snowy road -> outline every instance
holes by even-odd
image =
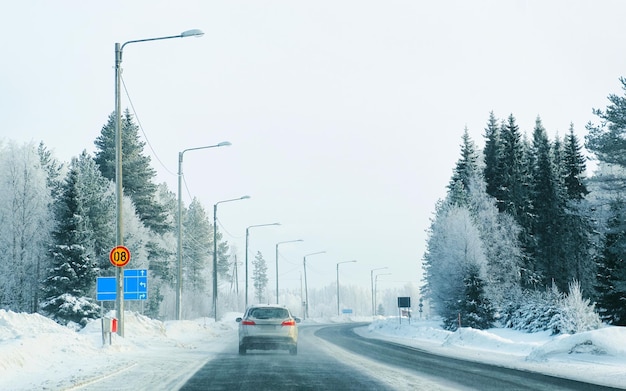
[[[359,337],[353,333],[354,324],[326,325],[303,325],[300,329],[298,356],[291,356],[285,351],[250,351],[245,357],[238,354],[236,332],[224,333],[221,337],[196,346],[174,350],[169,346],[147,349],[145,354],[137,349],[118,362],[108,364],[110,369],[99,371],[97,376],[75,376],[72,386],[59,388],[50,384],[43,389],[84,390],[180,390],[184,391],[207,390],[273,390],[280,389],[317,390],[549,390],[615,390],[533,373],[462,361],[438,356],[413,348],[382,341]]]

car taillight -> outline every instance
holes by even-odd
[[[282,322],[282,326],[295,326],[296,324],[295,320],[291,319],[293,320],[287,320]]]
[[[256,325],[254,321],[248,320],[244,320],[240,323],[243,325],[248,325],[248,326],[252,325]]]

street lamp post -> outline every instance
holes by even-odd
[[[245,259],[245,308],[249,307],[248,306],[248,249],[249,233],[249,229],[251,228],[269,226],[277,226],[281,224],[279,223],[268,223],[270,224],[265,224],[253,225],[246,228]]]
[[[392,273],[381,273],[383,274],[377,274],[375,277],[375,281],[374,296],[374,300],[376,303],[377,293],[377,281],[379,276],[385,275],[389,275]]]
[[[305,319],[309,317],[308,309],[309,307],[308,293],[306,265],[306,258],[309,256],[326,253],[326,251],[320,251],[314,253],[308,254],[303,257],[304,276],[305,294],[305,306],[304,317]]]
[[[374,287],[374,281],[373,272],[377,270],[387,269],[389,267],[381,267],[379,268],[371,269],[371,300],[372,312],[372,316],[375,316],[375,306]]]
[[[213,216],[214,214],[214,222],[213,229],[214,233],[213,238],[214,242],[213,261],[213,314],[216,323],[218,319],[217,316],[217,297],[218,293],[217,274],[217,214],[217,206],[221,203],[242,200],[251,198],[246,195],[238,198],[225,200],[216,202],[214,205]]]
[[[181,321],[182,317],[182,178],[183,174],[182,169],[184,153],[188,151],[226,146],[230,146],[231,142],[225,141],[215,145],[205,146],[185,149],[179,153],[178,157],[178,231],[177,254],[177,280],[176,303],[176,319]]]
[[[122,206],[123,201],[122,170],[121,102],[121,92],[120,88],[121,80],[121,66],[124,48],[127,44],[143,42],[176,38],[182,38],[194,36],[199,37],[204,34],[201,30],[193,29],[184,32],[178,35],[134,40],[128,41],[122,44],[115,42],[115,152],[116,198],[116,245],[119,246],[123,245],[123,229]],[[118,335],[124,337],[124,331],[123,268],[119,266],[116,270],[116,316],[118,320]]]
[[[304,240],[300,239],[296,239],[298,240],[293,240],[280,242],[275,245],[275,251],[276,281],[276,304],[279,304],[279,288],[278,275],[279,277],[278,268],[278,248],[280,244],[296,242],[301,242]]]
[[[337,289],[337,314],[339,317],[340,313],[340,301],[339,278],[339,265],[345,263],[357,262],[356,260],[353,260],[349,261],[345,261],[337,263],[336,281]]]

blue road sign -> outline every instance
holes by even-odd
[[[130,270],[124,270],[124,300],[147,300],[148,296],[148,273],[146,269],[132,269]],[[99,301],[115,301],[117,296],[116,291],[116,277],[97,277],[97,286],[96,299]]]

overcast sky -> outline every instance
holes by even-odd
[[[111,0],[99,1],[12,1],[0,14],[2,58],[0,62],[0,139],[44,143],[64,162],[84,150],[94,153],[94,142],[114,107],[114,44],[139,39],[175,35],[189,29],[203,29],[204,37],[131,44],[124,47],[123,78],[129,93],[122,96],[122,106],[137,115],[158,179],[176,192],[179,151],[230,140],[230,147],[185,152],[184,159],[184,204],[197,196],[211,217],[215,202],[250,195],[251,199],[219,204],[217,215],[226,239],[237,248],[238,259],[243,262],[246,226],[278,222],[283,225],[250,229],[250,259],[260,250],[269,264],[270,293],[274,286],[275,243],[298,239],[304,242],[279,245],[280,287],[300,287],[303,255],[323,251],[327,253],[306,258],[309,288],[335,282],[337,262],[357,260],[340,266],[341,283],[369,286],[371,270],[380,267],[379,287],[394,287],[420,281],[419,267],[425,250],[427,228],[437,200],[443,197],[459,152],[464,127],[482,148],[484,128],[491,111],[501,120],[512,113],[529,136],[538,114],[552,137],[565,134],[572,122],[582,142],[587,121],[597,122],[591,108],[606,108],[608,93],[621,93],[619,79],[626,69],[623,18],[626,13],[626,2],[617,0],[489,1],[326,1],[200,1]]]

